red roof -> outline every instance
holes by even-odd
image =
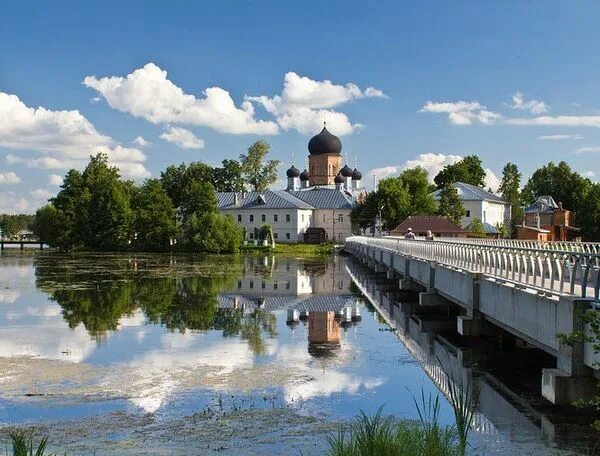
[[[391,232],[404,234],[410,227],[414,233],[418,233],[425,232],[430,229],[434,233],[466,233],[466,231],[456,224],[444,216],[409,216]]]

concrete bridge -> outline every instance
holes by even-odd
[[[571,245],[564,243],[539,245],[518,244],[522,241],[437,240],[432,242],[394,238],[356,237],[346,239],[345,250],[364,262],[377,272],[386,272],[389,279],[398,279],[398,291],[418,291],[418,304],[423,307],[452,307],[456,312],[456,326],[459,334],[472,337],[505,332],[556,357],[556,368],[543,369],[541,390],[544,397],[555,404],[565,404],[594,393],[600,357],[594,353],[591,343],[577,343],[571,346],[562,343],[556,335],[587,330],[579,317],[582,312],[595,312],[600,299],[600,255],[595,252],[591,244]]]

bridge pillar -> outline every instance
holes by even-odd
[[[557,360],[557,367],[553,369],[542,369],[542,396],[554,404],[559,405],[570,404],[579,399],[589,398],[598,392],[597,381],[592,374],[592,370],[584,362],[584,342],[575,342],[571,344],[566,344],[559,341]],[[559,306],[567,310],[570,317],[567,323],[569,327],[564,333],[585,332],[585,325],[580,315],[590,309],[589,300],[581,299],[574,299],[567,297],[560,297]]]

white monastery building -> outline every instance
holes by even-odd
[[[287,188],[283,190],[268,190],[261,192],[217,192],[219,210],[226,215],[232,216],[246,231],[246,240],[253,242],[259,229],[265,225],[270,225],[276,242],[286,243],[331,241],[342,242],[353,233],[350,213],[357,201],[364,197],[366,193],[362,184],[362,174],[356,169],[352,169],[347,165],[342,167],[341,142],[338,137],[330,133],[325,126],[321,132],[309,140],[309,167],[301,173],[293,164],[287,171]]]

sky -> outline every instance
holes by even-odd
[[[0,213],[32,213],[59,190],[62,178],[69,168],[83,169],[90,155],[104,151],[125,177],[139,181],[158,176],[167,165],[199,160],[216,166],[224,159],[236,158],[260,137],[272,144],[270,158],[282,160],[277,186],[283,185],[284,172],[292,163],[305,167],[308,140],[327,122],[328,129],[342,139],[344,161],[360,169],[367,184],[415,165],[425,166],[432,179],[442,167],[472,153],[480,156],[488,173],[486,184],[494,190],[506,162],[517,163],[525,179],[546,162],[563,160],[595,181],[600,174],[600,53],[597,48],[597,24],[600,17],[600,3],[547,1],[365,2],[345,1],[185,2],[181,1],[11,2],[4,4],[0,16]]]

